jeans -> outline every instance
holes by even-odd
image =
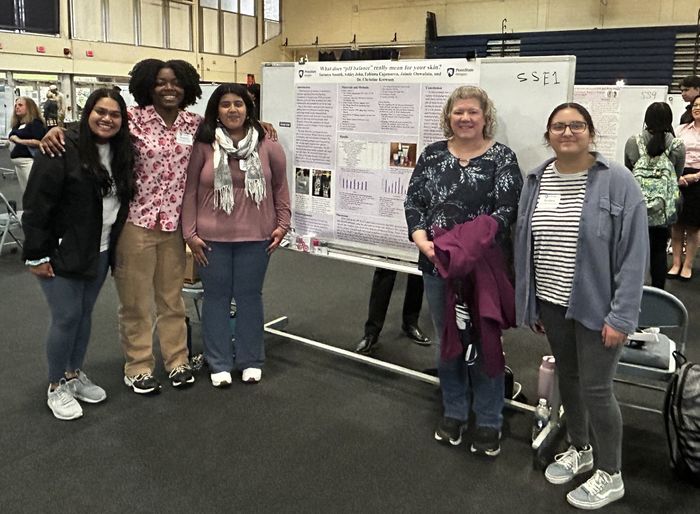
[[[566,308],[546,302],[538,301],[540,314],[556,363],[560,391],[567,418],[567,428],[573,445],[580,447],[589,444],[589,425],[597,444],[595,451],[596,467],[612,474],[620,470],[621,462],[622,430],[622,419],[620,409],[613,390],[613,381],[623,345],[607,348],[602,344],[600,331],[590,330],[574,320],[565,320]]]
[[[503,420],[502,414],[504,403],[504,372],[499,373],[496,377],[489,377],[483,370],[483,362],[480,355],[472,366],[468,366],[462,357],[446,360],[440,357],[439,342],[438,347],[438,370],[444,411],[443,416],[467,422],[471,407],[476,417],[476,425],[480,427],[490,427],[500,430]],[[441,340],[444,326],[446,281],[439,277],[423,273],[425,292],[438,341]]]
[[[266,249],[270,240],[247,242],[206,242],[211,249],[207,254],[208,266],[199,266],[199,273],[204,289],[202,308],[202,328],[205,356],[212,373],[231,371],[234,367],[232,336],[235,336],[236,353],[235,358],[235,367],[241,370],[247,368],[261,368],[264,362],[264,328],[262,290],[269,259]],[[235,298],[237,308],[235,328],[235,334],[231,334],[229,319],[231,298]]]
[[[56,276],[52,278],[40,278],[39,282],[50,309],[51,319],[46,345],[50,383],[56,383],[65,376],[65,372],[71,372],[82,368],[91,332],[91,314],[107,273],[108,265],[108,251],[100,253],[97,276],[93,279],[87,280]]]

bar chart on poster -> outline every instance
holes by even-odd
[[[546,120],[553,107],[572,98],[575,61],[573,56],[467,60],[463,59],[390,61],[310,62],[299,64],[270,63],[263,66],[262,118],[281,128],[290,123],[294,141],[282,142],[292,169],[289,175],[293,209],[293,226],[297,234],[309,236],[303,249],[314,249],[307,241],[313,239],[332,249],[413,263],[418,259],[415,247],[408,239],[403,204],[414,167],[426,145],[445,138],[441,125],[442,109],[451,92],[460,85],[483,86],[496,105],[498,126],[495,139],[510,146],[517,154],[524,172],[548,156],[549,152],[541,140]]]

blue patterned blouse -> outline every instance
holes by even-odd
[[[497,239],[507,257],[511,255],[510,227],[516,221],[518,201],[523,182],[522,176],[515,153],[505,145],[496,142],[480,156],[472,158],[466,166],[462,166],[457,158],[449,152],[446,139],[434,143],[426,147],[418,160],[412,175],[404,205],[409,237],[416,230],[423,229],[427,231],[429,239],[433,239],[433,226],[449,229],[456,225],[469,221],[482,214],[492,215],[500,225]],[[419,270],[436,275],[433,265],[421,252],[419,260]]]

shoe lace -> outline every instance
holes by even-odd
[[[141,373],[132,377],[132,381],[134,382],[141,381],[148,379],[152,377],[152,373]]]
[[[53,391],[56,393],[56,397],[62,405],[66,405],[74,401],[73,395],[69,389],[69,387],[65,381],[62,381],[58,387]]]
[[[579,453],[573,446],[566,451],[555,456],[555,461],[561,465],[568,470],[577,470],[579,466]]]
[[[190,370],[190,366],[184,363],[179,365],[173,369],[171,371],[169,374],[169,378],[173,378],[176,375]]]
[[[605,486],[612,483],[612,479],[609,474],[602,470],[597,470],[594,474],[583,486],[585,489],[593,495],[597,495]]]

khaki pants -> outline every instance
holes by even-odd
[[[122,231],[117,247],[114,277],[120,301],[119,314],[120,336],[125,358],[124,374],[128,376],[154,371],[155,363],[153,352],[153,307],[155,302],[155,323],[165,368],[167,372],[189,360],[186,340],[185,307],[181,294],[185,264],[185,250],[181,231],[167,232],[146,229],[127,223]]]

